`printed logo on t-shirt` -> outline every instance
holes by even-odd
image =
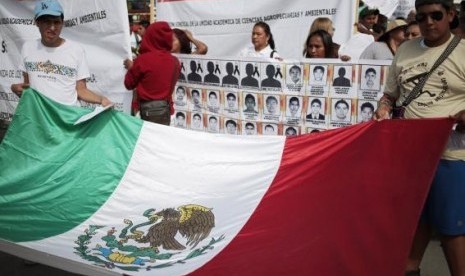
[[[45,62],[41,61],[37,62],[33,62],[29,61],[25,63],[25,67],[27,72],[42,72],[48,74],[54,74],[71,77],[75,77],[77,74],[77,70],[74,68],[63,65],[51,63],[49,60]]]

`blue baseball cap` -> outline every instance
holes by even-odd
[[[34,13],[35,13],[35,19],[36,19],[41,16],[45,15],[60,16],[64,14],[63,9],[59,2],[55,0],[42,0],[36,2]]]

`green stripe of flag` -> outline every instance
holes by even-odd
[[[61,105],[30,89],[24,92],[6,137],[0,147],[0,237],[16,242],[37,240],[63,233],[80,224],[95,212],[109,197],[117,186],[125,171],[130,159],[142,126],[142,121],[113,110],[109,110],[100,114],[89,121],[77,125],[73,125],[78,118],[91,111],[83,108]]]

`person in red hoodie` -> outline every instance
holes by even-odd
[[[136,89],[137,96],[140,110],[140,116],[144,120],[166,125],[170,125],[170,117],[174,110],[172,106],[172,92],[180,72],[180,65],[178,59],[171,54],[173,38],[173,32],[167,22],[160,21],[149,25],[142,39],[139,51],[139,55],[133,62],[127,58],[123,63],[128,70],[125,76],[124,85],[129,90]]]

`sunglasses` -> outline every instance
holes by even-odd
[[[429,16],[432,20],[436,21],[440,21],[443,19],[444,15],[442,11],[433,11],[435,12],[427,13],[420,13],[416,14],[415,18],[417,22],[424,22]]]

